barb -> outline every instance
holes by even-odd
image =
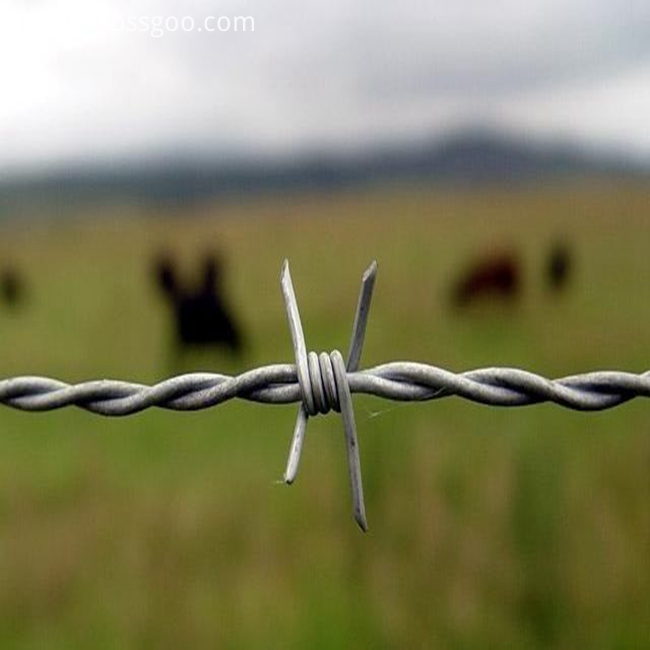
[[[357,433],[349,387],[347,373],[357,370],[361,355],[367,321],[377,270],[377,262],[373,262],[364,274],[354,322],[347,365],[343,365],[341,353],[335,350],[329,355],[311,352],[307,355],[306,344],[288,263],[285,259],[281,279],[281,283],[296,360],[297,375],[303,398],[297,417],[284,479],[290,485],[296,478],[309,415],[326,414],[331,408],[342,413],[346,440],[346,445],[355,519],[363,531],[367,530]]]
[[[180,411],[192,411],[213,407],[235,398],[267,404],[301,403],[284,479],[289,484],[296,478],[308,417],[331,410],[341,412],[344,424],[355,519],[363,530],[367,530],[358,444],[351,395],[361,393],[397,401],[428,401],[454,396],[490,406],[515,407],[550,402],[569,409],[584,411],[596,411],[612,408],[637,397],[650,397],[650,371],[639,374],[616,371],[591,372],[552,380],[530,372],[514,368],[486,368],[457,373],[424,363],[398,361],[358,370],[377,267],[374,261],[364,275],[354,323],[347,363],[336,349],[331,354],[307,352],[302,326],[288,265],[285,261],[282,276],[282,287],[297,364],[275,364],[256,368],[235,376],[211,373],[194,373],[177,376],[151,386],[116,380],[98,380],[72,384],[45,377],[24,376],[0,380],[0,403],[23,411],[46,411],[73,406],[106,416],[126,416],[154,407]]]

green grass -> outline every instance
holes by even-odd
[[[0,410],[0,638],[7,647],[433,647],[645,648],[650,638],[650,405],[642,399],[601,414],[578,414],[547,405],[518,409],[487,408],[459,400],[403,405],[356,396],[355,407],[360,439],[370,532],[362,535],[352,520],[341,420],[335,415],[310,421],[300,476],[294,487],[279,486],[297,408],[231,402],[211,411],[187,414],[151,410],[126,419],[107,419],[70,409],[42,415]],[[650,192],[637,186],[583,184],[541,190],[485,191],[468,194],[406,189],[226,202],[174,212],[117,208],[91,221],[72,216],[59,224],[25,226],[2,233],[0,257],[26,269],[30,297],[22,310],[0,316],[0,357],[3,375],[44,374],[71,381],[107,376],[151,383],[169,374],[169,320],[148,276],[151,257],[163,247],[177,252],[189,277],[204,250],[220,249],[228,256],[228,291],[246,328],[251,347],[243,364],[223,356],[196,355],[185,360],[186,369],[231,371],[292,358],[279,284],[282,259],[289,257],[308,343],[311,349],[347,348],[361,272],[373,257],[380,266],[362,366],[398,359],[421,360],[458,370],[490,365],[515,365],[553,376],[604,368],[644,371],[650,363]],[[525,292],[515,309],[487,305],[462,318],[449,312],[448,288],[471,255],[495,245],[517,247],[524,261]],[[576,273],[565,297],[545,292],[540,271],[546,248],[558,233],[575,242]]]

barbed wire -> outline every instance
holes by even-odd
[[[16,377],[0,380],[0,403],[23,411],[46,411],[73,406],[106,416],[126,416],[154,407],[182,411],[193,411],[213,407],[235,398],[267,404],[300,403],[284,479],[289,485],[296,479],[308,418],[332,410],[342,413],[355,518],[363,530],[367,529],[358,444],[351,394],[366,394],[397,401],[426,401],[455,396],[486,405],[512,407],[550,402],[573,410],[594,411],[612,408],[637,397],[650,397],[650,371],[639,374],[617,371],[601,371],[569,376],[552,380],[525,370],[503,367],[486,368],[457,373],[428,364],[400,361],[387,363],[362,370],[358,370],[378,264],[374,261],[363,275],[347,362],[336,349],[330,353],[308,353],[288,264],[285,260],[281,277],[281,284],[294,350],[296,364],[274,364],[253,369],[234,376],[215,373],[193,373],[176,376],[150,386],[119,380],[96,380],[73,384],[45,377],[31,376]]]
[[[650,373],[637,374],[617,371],[593,372],[551,380],[527,371],[507,367],[486,368],[457,373],[427,364],[411,362],[391,362],[356,372],[347,372],[345,378],[352,394],[366,394],[397,401],[426,401],[455,396],[486,405],[512,407],[551,402],[569,409],[581,411],[596,411],[612,408],[637,397],[650,397]],[[194,411],[214,407],[235,398],[266,404],[289,404],[303,401],[295,364],[272,364],[233,376],[211,373],[190,373],[171,378],[151,386],[118,380],[97,380],[72,384],[45,377],[25,376],[0,380],[0,403],[24,411],[48,411],[73,406],[104,416],[129,416],[153,407],[179,411]]]

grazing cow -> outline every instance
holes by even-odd
[[[155,265],[155,278],[159,287],[170,301],[173,308],[176,330],[177,351],[191,347],[214,347],[221,346],[235,354],[241,353],[243,346],[242,334],[234,318],[226,306],[221,285],[222,274],[221,265],[215,256],[209,255],[204,259],[202,279],[196,286],[188,290],[180,284],[173,259],[162,256]]]
[[[467,269],[453,288],[452,300],[456,307],[463,307],[484,298],[499,298],[514,301],[519,294],[521,282],[521,271],[519,261],[514,254],[508,252],[484,257],[476,261]]]
[[[571,271],[572,263],[571,255],[569,247],[565,244],[558,242],[551,248],[550,253],[547,259],[546,270],[546,277],[548,285],[553,291],[560,291],[565,287],[568,281],[568,277]]]
[[[5,267],[0,272],[0,300],[6,305],[11,308],[15,307],[24,299],[24,286],[22,278],[16,269],[12,267]]]

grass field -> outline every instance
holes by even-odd
[[[642,399],[600,414],[581,414],[546,405],[517,409],[488,408],[456,399],[406,405],[355,397],[370,532],[363,536],[352,519],[341,421],[335,414],[310,421],[300,477],[291,489],[280,484],[297,407],[232,402],[211,411],[188,414],[152,410],[126,419],[105,419],[73,408],[42,415],[0,410],[0,637],[3,647],[278,647],[643,648],[650,643],[650,403]],[[150,260],[163,247],[178,252],[188,276],[205,250],[222,250],[227,258],[229,294],[251,343],[243,362],[217,355],[185,358],[185,369],[235,371],[269,362],[291,362],[292,351],[278,283],[282,259],[289,257],[309,348],[346,351],[361,273],[374,257],[380,268],[361,366],[399,359],[420,360],[457,370],[493,365],[521,366],[552,377],[605,368],[644,371],[650,364],[650,190],[634,185],[584,183],[543,189],[487,190],[468,194],[400,188],[334,195],[261,198],[180,209],[107,208],[93,220],[72,216],[3,230],[0,257],[24,269],[30,293],[20,311],[0,313],[1,374],[44,374],[71,381],[110,376],[149,383],[169,375],[170,319],[150,277]],[[517,247],[524,262],[524,294],[515,308],[487,305],[459,318],[449,310],[448,289],[468,258],[495,245]],[[575,274],[566,296],[551,296],[543,286],[542,266],[548,245],[560,233],[575,244]]]

